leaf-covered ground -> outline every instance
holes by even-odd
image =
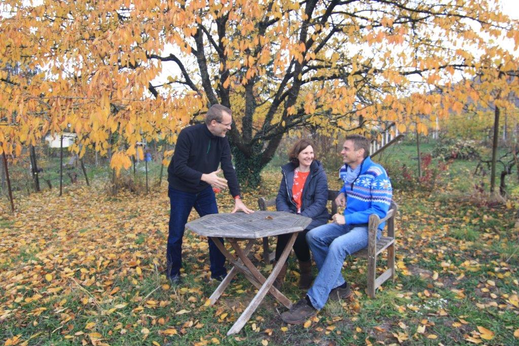
[[[142,197],[123,193],[111,198],[105,191],[78,186],[66,191],[61,199],[52,191],[33,195],[17,202],[18,211],[13,215],[3,210],[0,221],[0,338],[2,345],[218,345],[362,345],[366,344],[443,345],[465,344],[510,345],[519,343],[519,249],[519,230],[515,227],[514,209],[505,206],[481,207],[447,194],[395,193],[399,205],[397,262],[399,275],[394,283],[386,283],[373,300],[366,296],[365,261],[352,258],[346,261],[344,273],[355,289],[354,301],[328,304],[318,315],[303,326],[286,326],[278,316],[286,309],[267,297],[240,334],[229,337],[225,335],[256,291],[242,278],[235,279],[230,290],[211,308],[204,304],[218,284],[209,280],[207,242],[186,231],[184,246],[184,285],[176,288],[170,287],[163,273],[169,204],[165,189]],[[285,292],[296,301],[303,293],[297,287],[297,264],[292,255]],[[263,188],[243,196],[247,204],[255,207],[258,194],[274,195],[278,176],[267,178]],[[226,194],[219,194],[220,212],[230,211],[233,203]],[[261,255],[258,244],[257,259]]]

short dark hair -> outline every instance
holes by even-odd
[[[349,140],[353,142],[354,144],[354,149],[357,150],[364,149],[364,158],[368,157],[370,154],[370,140],[363,136],[358,134],[354,134],[346,136],[345,141]]]
[[[315,147],[312,141],[307,139],[300,139],[294,144],[292,148],[289,152],[289,160],[295,165],[299,166],[299,162],[298,157],[299,153],[305,149],[309,146],[311,146],[314,150],[314,155],[315,153]],[[314,158],[315,160],[315,155]]]
[[[218,122],[222,122],[222,115],[224,112],[227,113],[232,116],[232,110],[227,107],[220,104],[215,104],[211,106],[207,112],[205,119],[205,122],[208,126],[214,119]]]

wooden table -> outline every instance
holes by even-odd
[[[239,332],[250,318],[268,292],[282,304],[289,309],[293,303],[277,289],[273,285],[275,279],[286,261],[299,232],[305,229],[310,223],[312,219],[302,216],[285,212],[263,211],[257,211],[252,214],[238,213],[233,214],[229,213],[213,214],[202,217],[186,224],[186,228],[200,235],[210,237],[233,266],[226,277],[210,297],[211,305],[215,303],[229,285],[234,276],[240,271],[259,291],[228,332],[228,336]],[[276,236],[289,233],[293,233],[279,260],[273,268],[269,276],[265,278],[247,256],[257,239],[272,236]],[[236,252],[232,255],[217,238],[225,238]]]

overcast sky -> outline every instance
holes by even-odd
[[[503,7],[503,11],[511,17],[515,19],[519,19],[519,1],[517,0],[497,0],[500,1]]]

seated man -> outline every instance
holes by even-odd
[[[369,139],[359,135],[351,135],[346,137],[341,153],[345,165],[341,168],[340,177],[344,181],[344,185],[336,199],[338,206],[346,207],[343,215],[338,213],[333,216],[333,222],[313,229],[306,236],[319,272],[312,286],[305,297],[299,301],[288,311],[281,315],[283,321],[290,324],[301,324],[314,315],[323,308],[329,298],[335,300],[349,298],[352,293],[349,285],[344,279],[341,272],[344,261],[347,256],[367,247],[368,243],[368,224],[370,215],[374,213],[381,218],[385,217],[389,209],[392,197],[392,189],[390,181],[383,167],[373,162],[369,156]],[[378,237],[380,237],[384,222],[379,226]]]

